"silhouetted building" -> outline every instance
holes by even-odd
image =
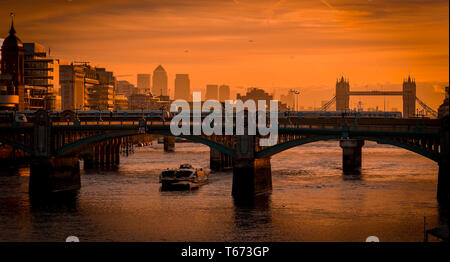
[[[445,97],[443,103],[438,109],[438,118],[442,118],[449,115],[449,86],[448,86],[446,87],[445,88]]]
[[[61,110],[61,103],[59,79],[59,60],[49,57],[42,45],[35,43],[24,43],[15,35],[16,32],[12,21],[8,37],[3,42],[1,51],[2,55],[2,63],[1,61],[2,74],[0,77],[0,109],[21,110],[34,110],[38,109],[57,110]]]
[[[403,117],[407,118],[415,116],[416,112],[416,105],[415,107],[416,99],[416,86],[415,79],[411,79],[410,75],[409,77],[408,75],[408,79],[404,79],[403,82]]]
[[[224,102],[225,100],[229,100],[230,98],[230,87],[227,85],[220,85],[219,88],[219,100],[220,102]]]
[[[125,95],[121,94],[116,94],[114,98],[114,110],[128,110],[129,106],[128,99]]]
[[[210,84],[206,86],[205,100],[218,100],[218,85],[212,84]]]
[[[2,60],[1,63],[0,88],[0,110],[23,110],[24,108],[24,50],[22,41],[15,35],[16,32],[12,21],[8,36],[4,40],[1,49]]]
[[[245,102],[248,100],[252,100],[254,101],[256,106],[258,106],[258,101],[260,100],[264,100],[266,104],[266,109],[270,107],[270,101],[273,100],[273,96],[266,92],[262,89],[253,87],[248,89],[246,95],[241,96],[238,92],[236,99]],[[285,111],[287,110],[287,106],[279,101],[278,102],[278,110],[281,111]]]
[[[133,94],[138,93],[138,88],[136,87],[132,84],[125,80],[119,80],[121,81],[117,81],[117,93],[125,95],[127,97],[128,97]]]
[[[191,100],[190,82],[189,75],[187,74],[176,74],[176,76],[174,86],[174,99],[182,99],[187,101]]]
[[[291,92],[291,89],[287,94],[283,95],[284,94],[280,95],[280,101],[285,104],[286,104],[287,108],[291,110],[295,110],[295,97],[294,92]]]
[[[60,82],[61,88],[62,106],[62,110],[83,110],[85,103],[85,74],[84,67],[80,65],[60,65]]]
[[[99,83],[90,87],[87,89],[88,93],[88,106],[90,110],[113,110],[114,106],[114,97],[116,84],[116,80],[112,72],[105,71],[105,68],[95,68],[97,76]]]
[[[139,94],[133,94],[128,98],[129,106],[128,106],[130,110],[149,110],[151,95],[149,94],[141,94],[137,93]]]
[[[105,68],[96,68],[89,65],[85,62],[75,62],[70,65],[62,65],[60,68],[60,79],[62,98],[62,102],[63,110],[113,110],[114,106],[114,96],[116,88],[116,79],[112,72],[106,71]]]
[[[152,90],[152,94],[155,96],[159,96],[161,95],[168,96],[168,81],[167,74],[163,67],[160,65],[154,70],[153,75]]]
[[[61,94],[59,76],[59,60],[49,57],[44,47],[37,43],[24,43],[24,53],[25,57],[24,64],[24,78],[25,82],[24,95],[24,105],[26,110],[33,110],[43,108],[47,110],[61,110]]]
[[[345,110],[349,110],[349,95],[350,89],[349,82],[348,78],[346,81],[342,75],[341,78],[336,81],[336,110],[340,110],[344,111]]]
[[[138,74],[137,77],[137,87],[139,91],[139,93],[146,94],[150,93],[150,92],[151,74]]]
[[[133,94],[129,97],[128,101],[129,103],[129,110],[159,110],[167,107],[169,103],[169,101],[162,101],[157,97],[153,96],[150,94]]]

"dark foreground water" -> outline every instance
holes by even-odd
[[[82,241],[364,241],[369,236],[377,236],[382,241],[423,241],[424,215],[427,219],[427,229],[439,225],[447,217],[440,209],[435,197],[436,192],[438,165],[432,161],[405,150],[366,142],[363,148],[363,168],[361,176],[343,176],[341,169],[341,150],[336,142],[322,142],[300,146],[272,157],[273,193],[247,204],[235,203],[231,197],[232,173],[211,173],[210,183],[193,192],[174,191],[161,193],[157,178],[161,170],[186,162],[198,167],[209,167],[209,148],[198,144],[176,144],[176,153],[162,153],[162,145],[137,149],[135,154],[127,158],[122,157],[118,170],[81,171],[82,187],[77,196],[49,201],[30,201],[28,193],[28,168],[4,171],[0,174],[0,241],[64,241],[68,235],[75,235]]]

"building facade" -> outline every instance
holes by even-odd
[[[443,118],[448,116],[449,114],[449,86],[445,87],[445,97],[443,102],[438,109],[438,118]]]
[[[63,110],[114,110],[114,95],[115,97],[117,82],[112,72],[108,71],[104,68],[98,68],[90,66],[87,62],[82,62],[80,63],[72,63],[69,65],[62,65],[60,68],[60,79],[62,98],[62,106]]]
[[[209,84],[206,86],[205,99],[206,100],[218,100],[219,98],[218,89],[218,85],[214,84]]]
[[[174,86],[174,99],[182,99],[188,101],[192,100],[191,99],[190,82],[189,75],[187,74],[176,74]]]
[[[9,34],[4,40],[1,49],[2,60],[1,61],[0,88],[0,110],[24,110],[24,87],[25,83],[24,76],[24,49],[22,41],[17,37],[13,22],[12,21]]]
[[[153,74],[152,87],[152,95],[157,96],[168,96],[168,81],[167,74],[164,68],[160,65],[154,70]]]
[[[125,95],[127,97],[131,96],[133,94],[137,94],[139,89],[129,82],[125,80],[119,80],[121,81],[117,81],[117,89],[116,93]]]
[[[128,110],[129,108],[128,98],[125,95],[121,94],[116,94],[114,98],[114,110]]]
[[[220,102],[224,102],[225,100],[229,100],[230,98],[230,87],[227,85],[220,85],[219,88],[219,100]]]
[[[146,94],[150,93],[151,75],[149,74],[137,74],[137,85],[138,91],[139,93]]]
[[[114,110],[114,97],[116,89],[116,79],[114,76],[113,72],[108,71],[104,68],[95,68],[96,77],[98,81],[98,84],[92,86],[87,89],[88,93],[88,106],[90,110]]]
[[[287,94],[281,94],[280,97],[280,101],[286,105],[289,110],[295,110],[295,98],[294,93],[289,90]]]
[[[59,60],[49,57],[45,49],[45,47],[37,43],[24,43],[24,78],[25,82],[24,93],[24,105],[26,110],[34,110],[42,108],[48,110],[61,110],[61,93],[59,77]]]
[[[255,103],[256,108],[258,105],[258,101],[261,100],[265,101],[266,105],[266,109],[270,109],[270,101],[273,100],[273,95],[269,94],[262,89],[253,87],[248,89],[245,95],[242,95],[238,93],[236,99],[245,102],[248,100],[253,100]],[[288,109],[286,105],[287,104],[282,103],[278,100],[278,110],[281,111],[285,111]]]

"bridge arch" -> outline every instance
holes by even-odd
[[[0,142],[4,144],[12,146],[13,148],[17,148],[23,150],[23,151],[32,155],[34,155],[34,149],[24,145],[17,143],[14,142],[7,139],[1,138],[0,137]]]
[[[58,156],[66,155],[77,151],[82,147],[92,143],[104,141],[113,138],[118,138],[137,135],[142,134],[137,131],[133,130],[131,131],[125,131],[109,133],[100,134],[84,138],[62,147],[55,152],[55,155]],[[185,138],[191,141],[203,144],[211,148],[213,148],[223,153],[234,157],[235,153],[233,149],[210,140],[197,136],[181,135],[177,137]],[[173,136],[170,132],[153,132],[150,134],[156,134],[160,135]]]
[[[338,140],[342,139],[340,135],[328,135],[326,136],[316,136],[298,139],[282,143],[276,145],[262,150],[256,153],[256,158],[262,158],[274,155],[281,152],[292,148],[297,146],[320,141]],[[397,141],[389,139],[376,137],[366,136],[355,136],[350,139],[366,140],[376,142],[379,144],[386,144],[402,148],[412,152],[416,153],[434,161],[438,163],[439,161],[439,157],[429,152],[419,148]]]

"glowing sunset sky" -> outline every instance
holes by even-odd
[[[370,0],[366,1],[338,0],[283,1],[267,0],[186,1],[106,0],[87,1],[81,0],[40,1],[22,0],[18,1],[2,0],[0,4],[0,37],[7,37],[10,21],[9,12],[15,12],[15,26],[19,37],[25,42],[38,42],[51,49],[52,56],[68,61],[88,61],[114,71],[116,75],[135,75],[121,78],[136,83],[136,73],[151,73],[158,64],[162,64],[169,74],[169,87],[173,92],[173,82],[176,73],[189,73],[191,80],[191,88],[199,90],[209,83],[228,83],[235,92],[242,92],[242,87],[257,86],[278,94],[290,87],[296,87],[303,92],[302,99],[304,106],[317,105],[333,96],[335,79],[342,74],[350,78],[351,89],[400,89],[402,79],[410,73],[418,80],[418,96],[434,107],[442,102],[441,89],[449,82],[449,0],[430,1]],[[392,104],[401,109],[399,98],[392,98]]]

